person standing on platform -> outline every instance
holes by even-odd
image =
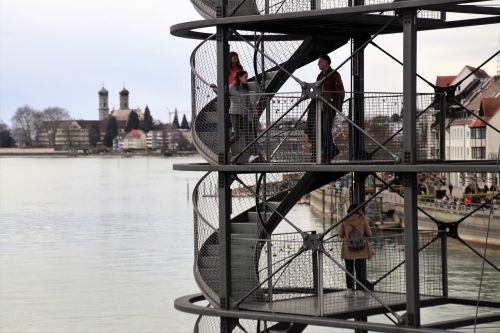
[[[321,120],[321,163],[329,163],[339,152],[333,141],[332,129],[337,110],[342,112],[342,106],[345,96],[345,92],[342,80],[340,74],[331,68],[331,59],[327,54],[319,55],[318,64],[320,71],[317,77],[317,81],[323,80],[319,88],[321,96],[329,102],[322,101]],[[309,141],[312,147],[312,153],[311,160],[313,163],[316,159],[316,134],[319,129],[316,129],[316,100],[312,100],[309,106],[306,128],[306,132]]]
[[[249,94],[251,93],[248,83],[248,73],[242,70],[237,72],[234,77],[234,81],[229,87],[230,108],[229,113],[234,133],[229,142],[230,148],[233,155],[236,155],[242,152],[252,141],[252,121],[255,110]],[[250,147],[245,153],[241,155],[238,162],[253,162],[260,156],[255,153],[255,147]]]
[[[348,213],[355,212],[340,224],[339,235],[342,239],[341,258],[345,260],[346,269],[350,274],[346,273],[346,280],[347,290],[344,297],[363,297],[364,295],[362,284],[367,288],[368,286],[366,267],[366,260],[372,257],[374,253],[371,249],[366,237],[372,237],[372,231],[368,223],[366,216],[362,213],[360,209],[356,210],[357,204],[351,204],[348,209]],[[352,276],[356,276],[357,283]]]

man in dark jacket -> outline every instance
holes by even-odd
[[[318,62],[318,66],[321,71],[317,77],[317,81],[323,80],[319,88],[322,97],[330,102],[322,102],[321,119],[321,163],[328,163],[339,153],[338,149],[333,142],[332,128],[334,119],[336,115],[336,109],[341,111],[345,93],[343,83],[340,74],[331,68],[331,60],[329,56],[325,54],[319,57]],[[312,154],[311,161],[316,161],[316,100],[312,100],[309,106],[306,133],[312,148]],[[329,105],[331,104],[334,108]]]

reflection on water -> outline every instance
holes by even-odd
[[[191,191],[202,173],[172,171],[172,163],[198,162],[197,159],[175,158],[100,158],[91,157],[74,159],[56,158],[0,158],[0,332],[192,332],[196,317],[173,310],[173,301],[177,297],[199,291],[192,276],[193,254],[193,231],[191,202],[187,201],[187,186]],[[481,263],[471,252],[454,243],[450,243],[450,294],[476,297]],[[312,214],[307,205],[297,205],[287,217],[305,230],[325,230],[331,223]],[[498,273],[486,266],[484,291],[489,298],[499,299]],[[469,307],[459,311],[455,308],[445,310],[448,314],[473,315],[475,310]],[[488,255],[493,262],[500,264],[499,250],[491,250]],[[331,329],[311,328],[307,332],[331,332]],[[439,319],[430,311],[423,310],[426,318]],[[283,224],[279,231],[290,230]]]

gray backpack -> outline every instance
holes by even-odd
[[[356,228],[352,228],[352,229],[347,240],[347,247],[351,250],[357,251],[363,249],[365,245],[364,239],[363,235],[360,234]]]

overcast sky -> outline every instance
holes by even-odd
[[[169,34],[170,26],[177,23],[201,19],[188,0],[166,1],[162,0],[0,0],[0,120],[10,125],[10,119],[18,107],[27,104],[39,109],[56,105],[66,108],[74,119],[98,119],[97,92],[103,84],[110,92],[110,106],[119,107],[118,93],[124,84],[130,92],[130,106],[143,108],[148,104],[154,117],[164,121],[168,120],[168,112],[177,107],[180,112],[190,112],[190,89],[189,56],[198,41],[175,38]],[[419,55],[418,72],[434,83],[436,75],[455,75],[466,65],[477,66],[500,48],[500,28],[498,24],[472,28],[418,33]],[[401,67],[372,47],[366,50],[366,91],[401,91]],[[402,37],[392,35],[379,37],[376,42],[401,59],[402,55]],[[307,81],[311,81],[317,76],[317,67],[313,65],[298,71],[298,76]],[[332,54],[334,66],[348,56],[349,48],[343,47]],[[496,58],[484,68],[491,75],[497,74],[497,63]],[[345,84],[349,85],[347,64],[341,71]],[[425,85],[419,85],[420,91],[430,91]],[[290,89],[299,90],[295,86],[289,85]]]

